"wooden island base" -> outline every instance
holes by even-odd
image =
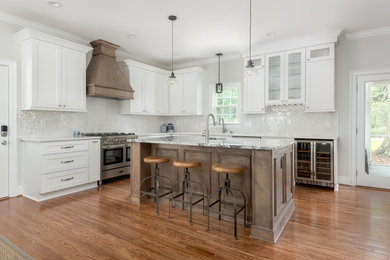
[[[154,167],[143,162],[143,158],[150,155],[167,157],[171,159],[170,163],[159,165],[160,175],[167,176],[174,183],[184,179],[183,169],[178,169],[172,165],[173,160],[195,160],[201,163],[200,167],[191,169],[191,179],[203,184],[206,194],[209,195],[223,185],[224,175],[211,172],[211,166],[216,163],[241,165],[245,170],[242,174],[230,176],[232,187],[241,190],[245,195],[247,202],[248,222],[251,226],[251,237],[273,243],[277,241],[295,209],[293,197],[294,188],[293,171],[293,153],[292,145],[288,145],[282,148],[274,150],[255,150],[235,148],[224,148],[167,144],[135,143],[131,144],[131,172],[130,201],[135,204],[139,204],[147,198],[140,197],[140,184],[142,179],[151,175]],[[239,223],[243,223],[243,214],[239,214]],[[150,181],[141,189],[146,189],[151,185]],[[182,188],[177,186],[174,191],[179,192]],[[200,192],[200,188],[194,187],[194,192]]]

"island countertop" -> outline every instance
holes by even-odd
[[[136,139],[132,139],[128,141],[139,143],[163,144],[180,145],[196,146],[205,147],[231,148],[240,149],[263,150],[277,150],[292,144],[294,140],[290,138],[270,138],[266,137],[264,138],[253,136],[211,136],[208,144],[205,141],[205,137],[201,135],[193,135],[171,134],[163,134],[161,135],[148,135],[140,136]]]

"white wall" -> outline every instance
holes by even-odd
[[[384,35],[380,36],[350,40],[344,38],[340,40],[336,49],[336,107],[339,114],[339,168],[340,182],[351,184],[351,169],[350,160],[351,150],[350,99],[351,94],[350,89],[350,74],[352,71],[367,70],[390,67],[390,35]]]

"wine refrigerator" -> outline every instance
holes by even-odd
[[[318,140],[300,139],[296,140],[295,149],[295,177],[296,183],[300,183],[307,184],[317,185],[329,187],[334,187],[334,144],[332,140]]]

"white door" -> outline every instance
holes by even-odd
[[[196,114],[197,112],[197,101],[198,77],[198,73],[194,72],[196,73],[188,73],[183,75],[183,87],[182,85],[183,91],[183,113],[186,114]]]
[[[143,89],[143,108],[142,112],[147,113],[155,113],[155,91],[157,82],[156,81],[156,73],[154,72],[145,70],[144,72]]]
[[[360,76],[358,80],[357,103],[357,185],[390,189],[390,74],[379,74],[379,75]]]
[[[56,45],[52,44],[46,42],[36,41],[34,45],[35,51],[34,53],[35,57],[36,63],[35,73],[33,73],[35,77],[33,86],[34,90],[33,91],[34,95],[33,100],[33,106],[40,108],[56,108],[60,107],[61,103],[61,80],[60,76],[61,72],[61,47]]]
[[[266,55],[266,77],[266,104],[272,105],[273,104],[281,104],[284,99],[285,94],[284,91],[284,53],[282,52]]]
[[[4,137],[0,135],[0,198],[9,196],[8,186],[9,180],[8,182],[9,174],[9,155],[8,136]],[[9,94],[8,96],[9,84],[9,71],[8,67],[2,66],[0,64],[0,126],[8,126],[9,121],[8,114],[8,100]]]
[[[156,113],[161,114],[168,114],[169,112],[169,93],[168,76],[163,74],[157,73],[156,95],[155,100],[156,109]]]
[[[333,111],[335,110],[334,103],[334,64],[335,64],[334,60],[323,60],[319,61],[307,62],[306,87],[306,111],[313,112],[320,112]]]
[[[141,113],[143,109],[143,89],[142,91],[143,85],[143,76],[144,70],[136,67],[130,67],[129,78],[130,76],[130,84],[132,87],[134,91],[133,96],[134,94],[134,99],[130,100],[130,112],[133,113]]]
[[[176,75],[177,82],[173,85],[169,85],[170,103],[170,114],[182,114],[183,112],[183,75]]]
[[[305,49],[299,49],[297,50],[285,51],[285,98],[284,96],[285,101],[291,104],[299,104],[303,103],[304,97],[305,83],[306,79],[305,76],[305,72],[306,68],[305,67],[306,63],[305,58]]]
[[[62,101],[62,106],[71,109],[75,109],[79,110],[86,109],[85,101],[86,99],[86,89],[85,91],[86,84],[85,75],[86,59],[84,53],[64,48],[62,51]]]

